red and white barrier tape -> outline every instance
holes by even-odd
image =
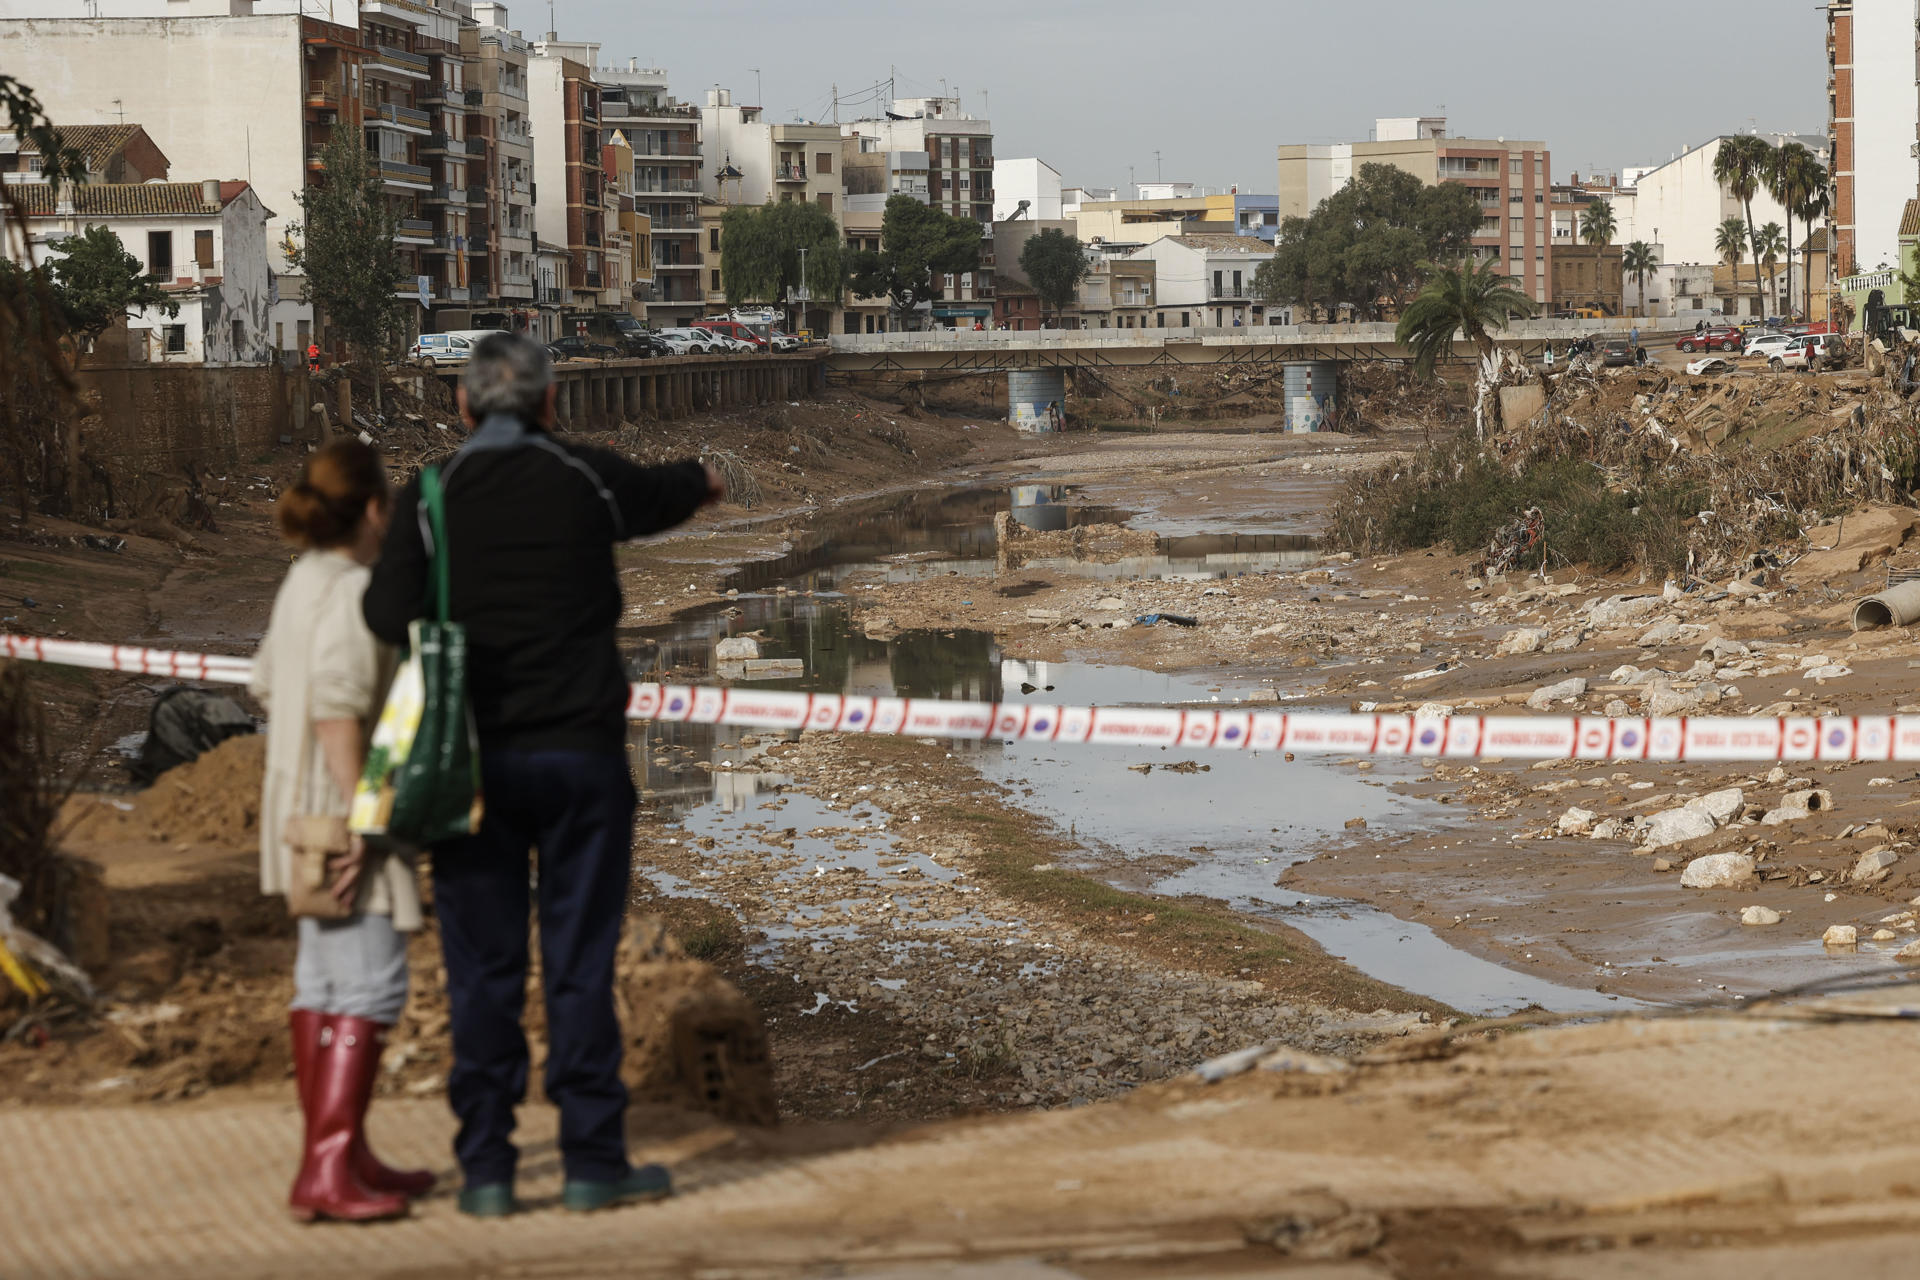
[[[1410,715],[1064,706],[848,696],[648,683],[633,685],[627,709],[628,719],[758,728],[983,740],[990,739],[1075,744],[1435,757],[1614,760],[1920,760],[1920,716],[1689,718],[1617,719],[1584,716],[1416,718]],[[246,683],[253,665],[248,658],[0,635],[0,656],[98,669],[227,683]]]

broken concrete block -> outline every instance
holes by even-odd
[[[1545,645],[1551,634],[1546,627],[1523,627],[1508,632],[1502,639],[1496,649],[1496,656],[1535,653]]]
[[[1712,817],[1700,810],[1685,806],[1654,815],[1649,822],[1644,843],[1648,848],[1659,848],[1712,834],[1716,827]]]
[[[1556,702],[1584,695],[1588,687],[1586,679],[1579,677],[1574,677],[1536,690],[1528,697],[1526,704],[1530,709],[1546,711]]]
[[[1825,947],[1840,949],[1851,949],[1857,945],[1857,928],[1852,925],[1834,925],[1826,929],[1821,940]]]
[[[1704,856],[1688,863],[1682,874],[1681,883],[1683,887],[1703,889],[1735,887],[1752,879],[1755,869],[1754,859],[1744,854],[1723,853]]]
[[[1727,788],[1710,793],[1689,803],[1688,807],[1698,808],[1709,815],[1717,825],[1724,825],[1740,813],[1744,805],[1744,794],[1740,788]]]
[[[1899,860],[1899,855],[1889,847],[1880,847],[1862,854],[1849,872],[1849,879],[1857,884],[1885,878],[1889,868]]]
[[[1830,811],[1834,806],[1834,798],[1830,791],[1822,789],[1788,791],[1782,798],[1781,808],[1798,808],[1813,812]]]
[[[1742,926],[1766,926],[1779,923],[1781,919],[1780,913],[1764,906],[1751,905],[1743,909],[1741,916]]]
[[[715,659],[722,662],[743,661],[760,658],[759,643],[752,637],[728,637],[717,641],[715,648]]]
[[[1589,624],[1598,629],[1626,626],[1645,620],[1665,605],[1660,596],[1641,596],[1633,597],[1621,595],[1597,601],[1590,606],[1588,616]]]
[[[1592,828],[1598,815],[1594,812],[1576,807],[1571,807],[1559,818],[1557,826],[1561,834],[1581,834],[1589,832]]]

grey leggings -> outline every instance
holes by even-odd
[[[298,922],[298,948],[295,971],[294,1009],[364,1018],[388,1026],[397,1021],[404,1007],[408,990],[407,935],[394,929],[389,916],[364,912],[335,922],[302,917]]]

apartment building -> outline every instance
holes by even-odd
[[[1828,100],[1833,206],[1828,218],[1834,234],[1833,259],[1839,273],[1870,272],[1897,266],[1900,260],[1899,232],[1905,206],[1920,185],[1920,60],[1916,53],[1920,8],[1913,0],[1828,0],[1827,11]]]
[[[1061,174],[1045,161],[1034,158],[996,158],[992,172],[993,190],[992,217],[996,223],[1020,216],[1039,221],[1050,221],[1063,219]]]
[[[486,204],[476,207],[474,237],[470,259],[476,293],[483,288],[491,305],[509,310],[516,329],[540,303],[535,256],[535,168],[529,92],[529,44],[518,29],[511,28],[508,10],[504,4],[483,3],[473,6],[475,22],[461,31],[462,50],[470,58],[468,94],[478,93],[480,112],[470,115],[471,135],[483,138]]]
[[[980,270],[941,280],[942,295],[931,308],[935,323],[962,327],[992,319],[995,265],[992,246],[994,153],[992,124],[964,112],[958,97],[896,99],[884,116],[849,122],[840,127],[846,137],[858,139],[860,152],[923,152],[928,156],[927,203],[955,216],[970,217],[981,224],[983,240]]]
[[[1155,262],[1155,298],[1152,309],[1154,327],[1241,327],[1267,323],[1265,304],[1252,285],[1260,265],[1274,257],[1274,247],[1258,238],[1227,235],[1196,234],[1155,238],[1132,253],[1130,258]]]
[[[1617,190],[1611,198],[1617,229],[1615,241],[1622,244],[1643,241],[1659,247],[1663,262],[1710,266],[1720,261],[1716,240],[1721,222],[1734,218],[1746,221],[1747,209],[1712,172],[1723,136],[1716,135],[1680,153],[1663,165],[1625,170],[1621,178],[1633,185]],[[1787,222],[1786,210],[1762,187],[1751,200],[1752,217],[1756,226]],[[1828,153],[1827,140],[1817,135],[1764,133],[1757,135],[1773,146],[1798,141],[1824,161]],[[1905,194],[1893,205],[1888,239],[1891,252],[1903,202],[1913,196],[1915,171],[1909,162]]]
[[[615,185],[624,216],[629,203],[635,218],[645,220],[646,263],[636,264],[625,304],[659,327],[681,326],[707,313],[701,277],[705,257],[701,249],[699,211],[702,144],[699,110],[672,98],[665,69],[644,67],[631,58],[624,67],[600,67],[595,74],[601,88],[601,124],[603,145],[624,145],[632,154],[631,177],[622,174]]]
[[[312,158],[334,128],[362,128],[362,61],[369,56],[355,0],[303,0],[298,12],[257,12],[251,0],[169,0],[162,15],[141,0],[95,0],[98,16],[0,20],[0,66],[33,87],[52,119],[82,125],[137,121],[178,171],[225,181],[248,180],[269,212],[265,234],[272,245],[269,316],[273,345],[284,352],[302,350],[311,335],[312,310],[305,300],[304,281],[277,250],[300,215],[299,194],[318,169]],[[397,195],[418,194],[423,174],[393,168]]]
[[[1399,168],[1427,183],[1452,182],[1467,186],[1477,199],[1483,216],[1481,232],[1472,239],[1475,258],[1497,260],[1525,293],[1543,306],[1550,296],[1552,244],[1548,225],[1551,155],[1544,141],[1452,137],[1443,116],[1378,119],[1370,141],[1328,145],[1283,144],[1278,151],[1277,217],[1306,216],[1323,200],[1344,188],[1363,165],[1376,162]]]
[[[578,308],[597,308],[607,301],[605,176],[603,171],[600,108],[601,91],[590,62],[578,61],[568,54],[597,48],[548,40],[532,42],[529,58],[530,116],[534,129],[536,178],[542,197],[534,204],[536,233],[540,239],[565,246],[569,255],[564,301]]]

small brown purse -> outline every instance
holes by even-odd
[[[290,916],[329,920],[345,919],[355,913],[354,902],[341,902],[332,891],[333,878],[328,867],[329,858],[346,854],[351,840],[345,816],[299,815],[287,819],[283,837],[291,856],[291,876],[286,895]]]

